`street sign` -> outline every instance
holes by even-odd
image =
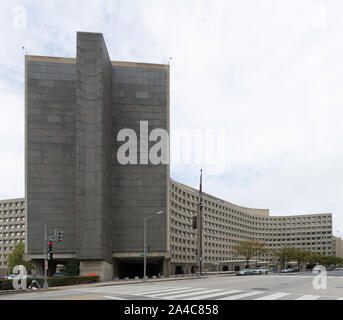
[[[141,257],[144,257],[144,254],[140,254]]]

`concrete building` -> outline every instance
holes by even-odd
[[[339,237],[335,237],[333,236],[334,241],[333,242],[335,246],[335,248],[334,255],[338,257],[343,258],[343,240]]]
[[[135,263],[140,263],[139,255],[143,248],[143,222],[145,216],[161,210],[165,213],[149,221],[148,230],[152,259],[158,271],[165,266],[169,255],[168,210],[169,165],[153,165],[146,162],[124,166],[118,163],[115,151],[120,145],[116,138],[119,130],[127,128],[141,133],[141,138],[147,131],[140,131],[140,120],[148,121],[149,131],[160,128],[169,132],[169,65],[110,61],[102,34],[77,32],[76,58],[61,58],[26,56],[26,193],[28,216],[26,257],[34,262],[37,268],[43,268],[42,240],[46,223],[48,234],[53,234],[55,228],[63,229],[65,239],[54,246],[54,258],[61,263],[73,257],[80,261],[81,274],[98,273],[102,279],[112,278],[113,270],[135,268]],[[144,148],[137,151],[139,160],[148,158]],[[147,148],[151,145],[144,141]]]
[[[8,270],[7,255],[12,252],[16,245],[22,242],[25,242],[26,218],[26,214],[25,199],[21,198],[20,199],[0,200],[0,275],[4,275],[8,274]]]
[[[242,257],[237,257],[233,249],[236,244],[243,241],[252,240],[264,243],[267,249],[278,249],[285,246],[290,246],[320,254],[329,255],[335,255],[335,244],[332,238],[332,213],[280,216],[269,216],[269,210],[241,207],[203,192],[203,243],[204,269],[210,271],[221,270],[233,270],[242,268],[246,265]],[[171,245],[171,259],[170,263],[171,273],[192,273],[197,271],[197,261],[195,253],[197,234],[197,230],[192,230],[192,216],[196,215],[199,198],[199,191],[180,183],[170,180],[170,203],[171,219],[170,223]],[[274,257],[269,253],[256,258],[253,264],[275,264]]]
[[[102,280],[127,276],[142,275],[143,232],[144,218],[162,210],[163,214],[154,216],[147,224],[147,242],[151,248],[148,257],[148,275],[182,273],[194,273],[197,269],[195,250],[197,235],[191,226],[191,219],[199,202],[197,190],[171,180],[168,164],[153,164],[149,161],[148,152],[155,142],[144,139],[155,129],[163,129],[169,133],[169,65],[111,61],[102,34],[78,32],[77,38],[76,58],[64,58],[33,56],[26,56],[26,189],[27,211],[26,258],[33,261],[37,269],[43,272],[44,224],[49,234],[53,234],[55,227],[64,231],[64,241],[54,244],[54,262],[50,269],[73,258],[80,260],[80,274],[98,273]],[[204,193],[203,249],[205,270],[223,269],[230,270],[239,267],[243,264],[241,257],[234,257],[233,246],[243,240],[258,240],[266,243],[268,248],[279,248],[286,245],[290,245],[325,254],[332,254],[332,215],[328,214],[270,217],[268,209],[256,209],[241,207]],[[117,158],[117,150],[124,142],[117,140],[118,132],[125,128],[138,132],[140,143],[136,164],[122,165]],[[263,263],[272,262],[271,256],[261,257]],[[141,121],[148,121],[148,128],[141,128]]]

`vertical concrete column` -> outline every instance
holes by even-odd
[[[112,265],[112,222],[111,213],[112,209],[111,198],[111,138],[112,70],[111,63],[102,34],[77,32],[77,41],[76,82],[76,99],[77,103],[76,112],[76,165],[77,169],[76,184],[76,199],[78,230],[78,259],[82,261],[79,267],[82,275],[84,266],[88,273],[91,266],[99,270],[104,267],[103,277],[111,277],[106,266],[99,262],[103,260]],[[89,260],[98,261],[93,263]]]
[[[113,267],[113,277],[118,277],[119,279],[119,267],[120,263],[117,259],[113,259],[113,263],[112,261]]]

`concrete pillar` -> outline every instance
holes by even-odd
[[[118,277],[119,279],[119,267],[120,263],[118,259],[113,259],[112,264],[113,262],[113,277]]]
[[[170,276],[168,275],[173,274],[175,273],[174,270],[173,266],[170,262],[170,259],[163,259],[163,275],[166,276]]]
[[[89,274],[95,274],[99,276],[100,277],[100,281],[108,281],[112,280],[113,276],[113,265],[110,263],[104,260],[83,260],[81,261],[80,262],[80,276],[86,276]]]

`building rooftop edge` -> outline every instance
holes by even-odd
[[[63,63],[75,64],[76,62],[76,58],[61,57],[43,56],[30,55],[26,55],[25,57],[26,61],[48,62]],[[162,69],[169,69],[170,65],[168,64],[160,64],[152,63],[140,62],[118,61],[111,61],[112,66],[117,66],[138,67],[142,67]]]
[[[253,208],[245,207],[231,203],[231,202],[221,199],[207,193],[203,192],[203,196],[204,195],[215,200],[219,201],[223,204],[227,204],[246,211],[245,213],[261,215],[266,216],[268,216],[272,218],[287,218],[292,217],[307,216],[312,215],[310,216],[319,215],[332,215],[332,213],[314,213],[302,214],[280,215],[274,215],[270,216],[269,213],[269,209],[257,208]],[[191,192],[198,193],[199,191],[191,187],[170,178],[171,181],[176,184],[180,185]]]

